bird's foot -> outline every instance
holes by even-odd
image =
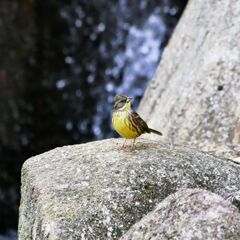
[[[124,150],[128,147],[123,145],[119,147],[118,146],[118,150]]]
[[[136,145],[135,144],[133,145],[123,145],[118,148],[118,149],[122,151],[129,152],[136,150]]]
[[[127,145],[126,143],[126,139],[123,144],[123,146],[122,144],[119,148],[118,146],[118,150],[127,151],[127,152],[134,151],[136,149],[135,138],[133,142],[131,145]]]

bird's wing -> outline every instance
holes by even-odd
[[[134,127],[138,129],[138,133],[139,131],[142,135],[142,133],[147,133],[145,132],[149,133],[151,132],[148,127],[145,121],[141,118],[137,112],[134,111],[133,110],[129,116],[131,122],[132,120],[132,122],[134,126]]]

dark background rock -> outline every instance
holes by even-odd
[[[183,189],[169,196],[160,203],[157,206],[154,210],[145,216],[127,232],[124,236],[119,239],[123,240],[167,240],[171,239],[186,240],[240,240],[240,214],[237,208],[219,196],[208,191],[197,189]]]
[[[207,189],[220,195],[224,198],[234,200],[237,206],[236,200],[239,196],[240,186],[240,167],[236,164],[189,148],[177,146],[173,148],[167,145],[163,145],[158,141],[152,141],[141,139],[137,140],[137,149],[133,151],[120,151],[118,148],[122,141],[117,139],[106,140],[79,145],[69,146],[58,148],[32,158],[25,162],[22,171],[22,183],[19,228],[19,239],[24,240],[33,237],[37,239],[78,239],[82,237],[89,239],[117,239],[144,215],[151,211],[155,205],[172,193],[183,187]]]

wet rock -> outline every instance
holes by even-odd
[[[220,195],[224,198],[232,201],[239,206],[240,180],[240,167],[236,164],[190,148],[177,146],[173,148],[158,141],[152,141],[142,138],[137,141],[137,148],[133,151],[124,151],[117,149],[124,140],[112,139],[58,148],[27,160],[24,164],[22,171],[22,180],[19,228],[19,239],[99,239],[118,239],[134,224],[170,194],[183,187],[207,189]]]
[[[199,189],[183,189],[173,194],[172,194],[160,203],[157,206],[154,210],[145,216],[128,231],[120,240],[145,240],[150,239],[155,240],[159,239],[164,240],[174,239],[183,240],[214,240],[236,240],[240,239],[240,214],[237,208],[221,197],[211,192]]]
[[[162,131],[166,141],[172,141],[179,144],[186,144],[193,145],[203,150],[208,151],[208,144],[218,145],[239,144],[239,132],[240,82],[239,78],[240,74],[240,40],[239,42],[240,34],[239,28],[240,16],[240,5],[238,0],[223,0],[218,1],[198,0],[195,1],[189,1],[188,5],[168,45],[164,51],[161,62],[151,83],[148,87],[139,109],[142,115],[152,127]]]

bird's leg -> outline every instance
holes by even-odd
[[[126,142],[126,139],[124,139],[124,144],[123,142],[122,148],[123,148],[127,147],[125,146]]]
[[[120,148],[120,150],[125,149],[126,148],[125,143],[126,143],[126,139],[124,139],[124,143],[123,144]]]
[[[136,139],[137,138],[134,138],[132,144],[130,145],[125,145],[127,141],[127,139],[125,139],[123,145],[118,149],[123,150],[130,150],[130,151],[135,149],[136,147],[135,143]]]
[[[133,151],[136,147],[135,143],[136,139],[136,138],[133,139],[132,147],[131,147]]]

